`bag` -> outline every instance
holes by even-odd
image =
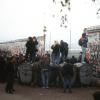
[[[83,40],[82,42],[81,37],[78,42],[79,46],[82,46],[83,44]]]

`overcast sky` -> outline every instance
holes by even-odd
[[[54,0],[0,0],[0,42],[18,39],[24,38],[35,35],[38,36],[43,35],[43,27],[46,26],[47,26],[47,30],[46,34],[47,34],[46,44],[48,47],[46,48],[49,48],[49,44],[53,44],[51,43],[55,40],[60,40],[62,39],[68,42],[70,46],[70,31],[71,33],[71,48],[79,48],[77,42],[82,33],[84,28],[87,27],[100,24],[100,18],[97,18],[96,13],[97,9],[100,5],[96,5],[91,2],[91,0],[71,0],[71,10],[69,13],[67,10],[68,18],[68,19],[70,23],[68,28],[60,28],[60,23],[61,23],[60,19],[61,17],[59,12],[61,7],[59,0],[56,0],[56,6],[52,1]],[[63,12],[67,11],[66,10],[64,7]]]

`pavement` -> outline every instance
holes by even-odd
[[[94,100],[92,95],[93,95],[94,92],[100,90],[100,87],[89,87],[85,88],[87,87],[83,88],[83,87],[78,88],[74,88],[72,89],[72,93],[67,93],[69,92],[63,93],[63,89],[61,88],[53,88],[45,89],[37,87],[27,86],[23,86],[16,84],[15,83],[15,87],[14,85],[16,91],[15,92],[14,94],[9,94],[5,93],[4,87],[5,89],[5,84],[1,84],[0,82],[0,100]]]

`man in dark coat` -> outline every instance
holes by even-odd
[[[65,93],[68,86],[68,91],[71,92],[72,92],[71,89],[72,85],[71,81],[73,76],[73,65],[71,64],[69,59],[67,59],[67,63],[65,63],[62,69],[62,73],[64,80],[64,91]]]
[[[64,60],[67,58],[68,52],[68,43],[63,41],[62,39],[60,42],[60,49],[61,55],[61,59]]]
[[[37,48],[38,43],[36,37],[31,38],[33,37],[29,37],[27,42],[26,45],[26,60],[28,57],[30,62],[32,62],[34,59],[35,61],[36,53],[38,51]]]
[[[15,73],[14,69],[15,61],[16,60],[14,56],[13,56],[9,58],[8,59],[7,63],[7,67],[6,71],[7,69],[6,75],[7,73],[7,79],[6,77],[7,82],[5,90],[7,93],[11,93],[12,95],[13,91],[15,91],[13,88],[14,83]]]
[[[32,61],[34,62],[36,58],[36,52],[38,51],[37,44],[38,46],[38,42],[35,36],[33,38],[33,44],[32,57]]]
[[[26,59],[30,61],[32,57],[33,46],[33,42],[32,37],[29,37],[27,42],[26,45]]]

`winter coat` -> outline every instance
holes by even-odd
[[[60,51],[60,45],[58,44],[54,45],[56,46],[52,45],[51,48],[53,51],[52,53],[59,53]]]
[[[73,65],[69,63],[65,63],[62,69],[62,74],[64,78],[68,78],[69,79],[73,77]]]
[[[89,38],[85,37],[83,38],[82,39],[83,43],[82,46],[86,48],[87,48],[87,45],[88,39]]]

